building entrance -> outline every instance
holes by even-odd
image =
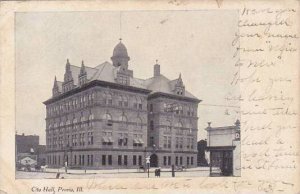
[[[158,156],[156,154],[152,154],[150,157],[150,167],[158,167]]]
[[[218,174],[222,175],[223,176],[232,176],[233,172],[233,151],[231,150],[220,150],[216,151],[211,151],[211,166],[210,170],[211,175]]]

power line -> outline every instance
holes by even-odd
[[[223,105],[211,104],[198,104],[204,106],[209,106],[222,107],[229,107],[236,108],[240,108],[240,106],[227,105]]]

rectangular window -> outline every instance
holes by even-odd
[[[178,165],[178,156],[176,156],[175,161],[175,165]]]
[[[102,155],[102,165],[106,165],[106,155]]]
[[[87,155],[87,164],[89,167],[90,163],[90,155]]]
[[[187,157],[187,164],[188,166],[190,162],[190,158],[188,157]]]
[[[167,165],[167,157],[165,155],[163,158],[163,164],[166,165]]]
[[[168,156],[168,165],[171,165],[171,156]]]
[[[84,155],[82,155],[82,165],[85,165]]]
[[[193,165],[194,164],[193,157],[191,157],[191,165]]]
[[[184,164],[183,163],[183,160],[182,159],[184,158],[180,157],[180,165]]]
[[[118,155],[118,165],[122,165],[122,156],[120,155]]]
[[[127,146],[128,142],[127,134],[126,134],[123,140],[123,145],[126,146]]]
[[[153,104],[150,104],[150,112],[153,112]]]
[[[154,130],[154,121],[152,119],[150,122],[150,130]]]
[[[171,148],[171,136],[168,136],[167,139],[167,147],[170,148]]]
[[[139,166],[143,165],[142,164],[142,156],[140,154],[139,159]]]
[[[178,140],[180,140],[179,144],[179,148],[181,148],[182,150],[183,146],[183,137],[182,137]]]
[[[163,143],[164,141],[163,147],[166,148],[167,148],[167,136],[163,136]]]
[[[154,137],[150,137],[149,147],[150,145],[152,147],[154,144]]]
[[[91,159],[90,163],[93,167],[93,155],[91,155]]]
[[[139,104],[139,109],[142,109],[142,104]]]
[[[77,158],[75,154],[74,157],[74,164],[77,165]]]
[[[133,165],[136,165],[137,163],[137,159],[136,155],[133,155]]]
[[[127,155],[124,155],[124,165],[127,166]]]
[[[112,155],[108,155],[108,165],[112,165]]]
[[[123,145],[123,140],[124,139],[120,138],[118,140],[118,145],[121,146]]]
[[[176,137],[176,143],[175,147],[178,148],[179,148],[179,137]]]

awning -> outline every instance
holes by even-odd
[[[109,142],[109,139],[106,137],[104,137],[102,138],[103,142]]]
[[[210,151],[222,151],[225,150],[223,151],[228,150],[234,150],[236,146],[212,146],[205,148]]]
[[[113,138],[112,137],[108,137],[109,141],[110,142],[114,142]]]
[[[144,143],[142,139],[139,139],[139,143],[141,144],[145,144]]]

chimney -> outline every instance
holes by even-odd
[[[159,76],[160,76],[160,65],[159,64],[155,64],[154,67],[154,77]]]
[[[208,127],[211,127],[211,122],[208,122]]]

